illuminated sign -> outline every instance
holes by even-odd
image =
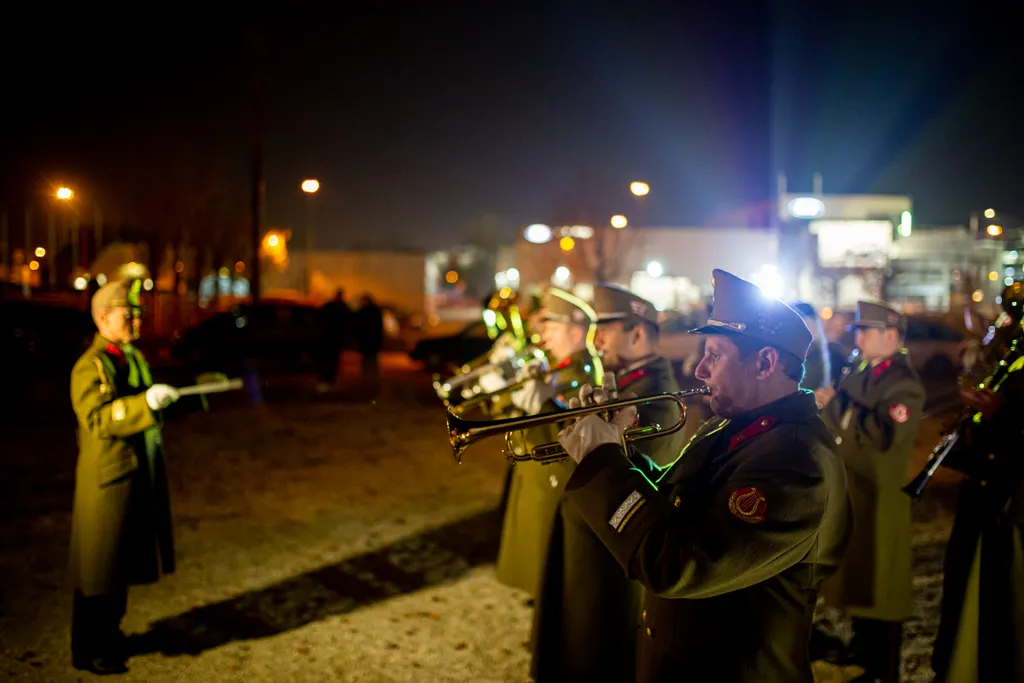
[[[825,208],[821,200],[814,197],[798,197],[793,199],[788,203],[787,208],[790,215],[796,218],[815,218],[823,215]]]

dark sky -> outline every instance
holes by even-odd
[[[148,225],[200,212],[246,231],[253,73],[262,72],[266,81],[265,144],[268,225],[302,229],[305,217],[300,181],[314,175],[323,187],[316,199],[320,242],[329,246],[438,247],[458,242],[491,213],[509,233],[529,222],[567,220],[584,205],[578,220],[604,220],[614,212],[638,216],[627,183],[642,178],[653,188],[643,208],[647,223],[686,225],[708,223],[737,208],[771,199],[777,171],[786,170],[792,191],[809,190],[813,171],[822,171],[826,192],[911,193],[918,222],[965,223],[968,212],[992,206],[1024,216],[1020,192],[1021,88],[1024,67],[1008,17],[952,7],[940,14],[898,9],[844,10],[828,3],[728,3],[729,9],[687,9],[683,3],[597,5],[554,1],[542,3],[379,3],[342,12],[266,12],[248,25],[203,24],[202,16],[38,21],[6,26],[1,56],[6,119],[0,139],[4,202],[12,208],[53,182],[73,183],[81,196],[102,202],[105,216]],[[254,56],[255,36],[263,36],[264,68]]]

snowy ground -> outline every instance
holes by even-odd
[[[319,398],[305,381],[291,380],[266,387],[263,406],[247,405],[239,396],[214,398],[210,412],[188,415],[166,426],[179,564],[178,572],[157,585],[132,589],[124,630],[136,634],[128,681],[527,681],[530,610],[522,594],[497,584],[492,573],[500,521],[495,513],[505,470],[498,443],[477,445],[457,467],[448,449],[443,413],[423,376],[394,356],[386,365],[384,390],[375,404],[343,394]],[[4,426],[0,486],[0,679],[19,681],[72,681],[92,678],[71,669],[67,645],[70,601],[65,575],[74,457],[73,419],[64,404],[45,414]],[[927,681],[931,639],[935,631],[942,551],[949,524],[944,497],[937,497],[920,509],[916,534],[918,615],[906,628],[905,681]],[[818,681],[845,681],[860,671],[819,664],[816,671]],[[934,423],[922,430],[920,458],[934,441]],[[825,625],[843,635],[845,625],[825,615]]]

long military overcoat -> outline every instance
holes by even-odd
[[[639,619],[641,588],[633,584],[575,510],[564,502],[564,488],[573,468],[571,460],[545,465],[529,461],[515,464],[497,566],[498,577],[502,582],[528,591],[535,599],[531,644],[532,656],[531,673],[536,681],[616,680],[630,682],[633,670],[635,626]],[[562,396],[544,407],[544,413],[563,409],[582,384],[598,382],[596,365],[584,351],[571,357],[566,366],[560,369],[554,383],[566,389]],[[557,425],[531,430],[525,437],[525,449],[540,443],[557,443]]]
[[[854,512],[853,541],[839,572],[823,585],[823,594],[828,604],[845,609],[852,616],[890,621],[903,621],[912,614],[911,499],[901,491],[907,480],[908,463],[925,399],[924,389],[905,351],[875,365],[863,362],[846,375],[833,398],[822,411],[822,417],[833,433],[838,451],[846,466],[850,497]]]
[[[661,357],[653,357],[651,361],[641,366],[624,372],[617,378],[619,396],[630,392],[640,397],[666,393],[673,393],[681,391],[675,378],[670,361]],[[675,433],[667,436],[641,440],[634,442],[633,449],[649,457],[658,465],[668,465],[677,459],[685,443],[685,435],[682,429]],[[680,414],[677,404],[664,400],[638,406],[639,425],[645,426],[657,424],[663,427],[671,426],[679,420]]]
[[[174,572],[173,536],[159,417],[146,403],[145,389],[153,384],[148,366],[141,353],[132,346],[117,347],[98,335],[88,350],[79,358],[71,373],[71,402],[77,419],[79,453],[76,471],[70,555],[70,576],[73,587],[87,596],[105,594],[125,586],[156,581],[162,573]]]
[[[934,645],[932,667],[936,673],[936,683],[983,683],[987,681],[1024,681],[1024,565],[1024,460],[1021,456],[1021,445],[1024,435],[1024,361],[1014,365],[997,390],[1007,401],[992,422],[982,421],[962,436],[963,447],[945,461],[968,475],[960,491],[953,531],[947,548],[939,629]]]
[[[800,392],[733,419],[716,418],[704,424],[672,466],[644,471],[627,459],[619,445],[599,446],[580,463],[567,484],[566,496],[628,574],[646,589],[638,638],[637,679],[642,682],[693,681],[723,683],[758,681],[812,682],[808,646],[816,597],[821,580],[836,570],[848,538],[849,509],[844,469],[810,392]]]

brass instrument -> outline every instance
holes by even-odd
[[[492,391],[480,391],[464,398],[459,401],[445,402],[450,411],[456,415],[461,415],[470,409],[515,392],[529,384],[532,380],[536,380],[542,384],[546,384],[555,378],[556,372],[543,372],[539,374],[526,376],[508,383],[500,389]],[[575,388],[579,388],[579,383],[574,381],[556,390],[555,394]]]
[[[966,407],[957,422],[954,428],[943,435],[933,450],[925,466],[913,480],[901,489],[915,501],[919,501],[927,485],[965,431],[975,419],[976,411],[970,407]],[[1015,320],[1015,328],[1006,344],[1007,349],[994,365],[995,369],[981,382],[969,384],[980,389],[989,388],[996,391],[1014,363],[1024,355],[1024,329],[1019,321]],[[1001,345],[995,344],[996,349]],[[989,339],[990,345],[993,339]],[[992,356],[989,352],[986,356]]]
[[[531,379],[537,378],[550,382],[552,375],[532,375],[512,382],[516,375],[530,361],[539,361],[542,367],[546,366],[547,360],[543,351],[536,347],[530,346],[526,350],[506,361],[496,364],[479,367],[467,373],[468,377],[463,379],[464,375],[458,375],[442,385],[435,379],[435,388],[446,407],[457,409],[460,413],[522,388]],[[479,383],[473,380],[491,372],[499,372],[506,383],[500,388],[490,392],[485,392]],[[456,392],[452,389],[460,386],[466,387]],[[470,386],[464,386],[471,382]]]
[[[567,459],[568,455],[558,442],[542,444],[525,453],[512,448],[511,439],[513,434],[527,429],[569,421],[590,414],[617,410],[628,406],[663,401],[673,401],[679,408],[680,416],[675,424],[665,427],[658,425],[632,427],[625,430],[624,437],[627,443],[635,441],[673,434],[683,428],[686,417],[685,398],[709,395],[711,390],[705,386],[698,389],[635,398],[610,401],[602,404],[525,417],[480,421],[464,420],[449,409],[447,420],[450,442],[456,463],[461,465],[463,452],[478,441],[501,434],[506,434],[506,457],[513,462],[536,461],[546,464]]]

